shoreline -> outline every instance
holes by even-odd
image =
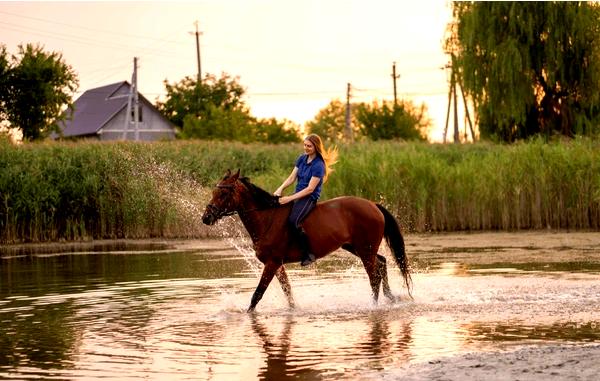
[[[413,255],[434,252],[473,252],[484,247],[497,249],[526,250],[537,248],[559,251],[568,251],[574,249],[587,251],[592,250],[600,250],[600,231],[527,230],[511,232],[501,231],[480,231],[444,233],[410,233],[404,235],[407,252]],[[220,250],[229,247],[224,237],[207,237],[205,238],[167,238],[103,239],[99,240],[23,243],[6,244],[0,245],[0,258],[16,256],[38,255],[62,253],[66,254],[107,251],[159,251]]]
[[[409,364],[401,368],[380,373],[369,379],[388,380],[395,380],[399,379],[412,381],[439,380],[578,380],[596,380],[600,369],[600,345],[596,343],[588,344],[554,344],[528,345],[506,350],[497,350],[486,352],[473,352],[435,359],[427,362]]]

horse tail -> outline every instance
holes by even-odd
[[[392,214],[380,204],[376,204],[377,208],[383,213],[385,221],[384,230],[384,235],[387,243],[394,256],[403,276],[410,297],[412,298],[411,291],[412,279],[411,279],[409,263],[405,251],[404,241],[399,224]]]

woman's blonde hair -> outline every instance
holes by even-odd
[[[337,147],[330,147],[327,149],[325,149],[322,140],[319,135],[315,134],[310,134],[303,139],[310,141],[314,146],[317,153],[323,160],[325,164],[325,173],[324,177],[323,182],[326,182],[328,178],[330,173],[333,172],[333,165],[337,162],[338,156],[338,151]]]

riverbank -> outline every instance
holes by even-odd
[[[457,259],[482,263],[498,260],[501,253],[537,252],[546,261],[576,261],[580,256],[595,252],[600,253],[600,232],[589,231],[585,232],[577,232],[544,230],[544,231],[447,233],[433,233],[425,234],[413,233],[404,235],[407,253],[412,261],[426,262],[430,258],[440,253],[451,254]],[[181,239],[160,239],[126,239],[33,243],[0,245],[0,257],[31,255],[40,255],[61,253],[70,254],[101,252],[176,251],[199,250],[221,250],[230,247],[225,238]],[[519,261],[519,255],[514,255],[512,261]],[[228,230],[236,230],[230,226]]]
[[[106,253],[118,253],[122,254],[148,252],[158,252],[163,251],[167,252],[192,250],[196,251],[211,250],[221,250],[226,246],[222,239],[210,238],[204,239],[192,239],[188,240],[172,239],[129,239],[97,240],[66,242],[55,242],[33,243],[0,245],[0,258],[27,256],[45,255],[64,254],[68,255],[83,254]]]
[[[408,381],[455,380],[471,381],[480,380],[492,381],[497,380],[571,380],[591,381],[597,380],[600,369],[600,345],[596,344],[589,345],[557,345],[525,346],[514,350],[486,352],[482,353],[478,352],[438,359],[423,363],[413,363],[400,369],[377,374],[373,379],[382,380],[396,380],[400,379]]]

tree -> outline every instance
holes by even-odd
[[[446,50],[457,58],[455,67],[466,93],[474,103],[481,136],[506,141],[512,141],[538,134],[559,134],[570,136],[595,133],[598,128],[598,107],[600,83],[600,6],[589,2],[453,2],[453,19],[446,42]]]
[[[300,140],[297,132],[300,127],[288,121],[279,122],[275,118],[267,119],[259,119],[252,117],[247,109],[240,107],[231,110],[227,110],[211,105],[208,110],[204,118],[199,118],[189,113],[184,119],[183,127],[180,137],[184,139],[224,140],[239,141],[246,143],[255,142],[281,143],[288,142],[296,142]]]
[[[10,64],[8,60],[8,54],[4,45],[0,45],[0,124],[7,119],[7,114],[5,98],[4,94],[6,94],[8,90],[7,88],[8,82],[8,75],[10,68]]]
[[[374,140],[399,138],[409,140],[425,140],[427,131],[430,125],[430,121],[426,114],[426,109],[424,105],[417,109],[410,101],[401,102],[395,106],[391,103],[383,101],[380,105],[377,101],[371,104],[361,103],[353,104],[351,108],[352,114],[352,125],[354,134],[358,139],[365,137]],[[331,142],[341,141],[344,137],[346,105],[338,100],[333,100],[317,114],[314,120],[307,122],[306,126],[309,132],[319,134],[322,138]]]
[[[242,97],[246,90],[240,85],[237,78],[232,78],[224,72],[219,79],[213,75],[207,74],[204,80],[199,84],[196,78],[187,76],[179,82],[170,85],[165,79],[164,83],[167,93],[165,102],[157,102],[157,109],[174,124],[179,127],[183,127],[185,117],[190,114],[195,116],[200,119],[208,117],[213,107],[220,108],[224,110],[233,110],[243,106]]]
[[[10,62],[4,46],[0,52],[0,116],[10,123],[10,128],[21,128],[25,140],[35,140],[43,138],[52,131],[60,132],[57,122],[67,117],[63,112],[66,107],[72,104],[73,95],[78,86],[78,79],[72,68],[63,61],[61,54],[55,52],[49,53],[44,51],[42,47],[38,45],[27,44],[25,47],[19,46],[18,56],[12,55]]]
[[[285,119],[281,122],[275,118],[270,118],[266,119],[254,119],[254,127],[257,141],[275,143],[299,142],[300,140],[299,134],[300,126],[293,122]]]
[[[338,99],[334,99],[324,108],[319,111],[313,120],[306,123],[306,128],[308,133],[314,133],[319,135],[324,141],[335,143],[344,140],[345,134],[346,112],[346,104]],[[353,130],[354,136],[356,136],[358,132],[358,124],[355,116],[355,112],[357,105],[351,105],[351,123]]]
[[[158,102],[157,107],[170,121],[181,128],[180,138],[187,139],[202,139],[233,140],[245,142],[266,142],[275,143],[299,141],[297,131],[300,127],[288,121],[279,122],[275,119],[258,119],[252,116],[242,99],[245,89],[239,84],[238,80],[224,73],[218,80],[214,75],[207,74],[204,80],[200,84],[193,77],[186,77],[179,82],[172,85],[165,81],[167,96],[165,102]]]
[[[396,105],[391,102],[384,102],[379,105],[377,101],[370,105],[364,103],[359,106],[357,112],[357,119],[359,123],[360,129],[363,135],[373,140],[405,139],[406,140],[426,140],[427,130],[430,124],[430,120],[426,116],[426,109],[424,103],[418,110],[411,102],[403,101]]]

